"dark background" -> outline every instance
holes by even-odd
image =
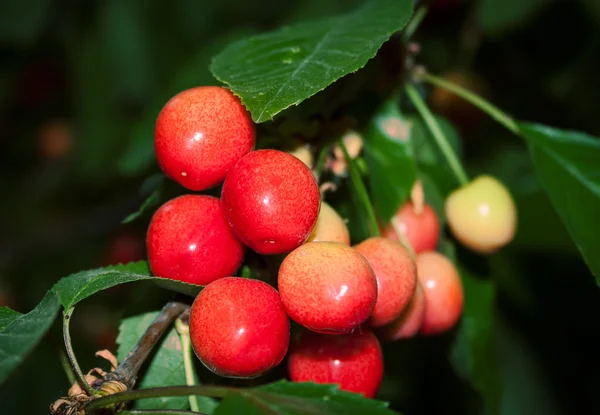
[[[159,170],[155,163],[137,163],[134,155],[152,151],[152,126],[157,113],[168,98],[183,88],[216,82],[207,71],[210,58],[227,42],[249,33],[266,31],[297,20],[325,16],[350,9],[357,1],[209,1],[177,0],[166,2],[110,0],[80,2],[73,0],[1,0],[0,5],[0,190],[0,304],[28,313],[58,279],[82,269],[143,258],[148,213],[127,226],[119,222],[142,203]],[[455,122],[461,134],[467,166],[471,173],[488,172],[499,176],[511,189],[519,208],[520,228],[514,243],[484,264],[485,271],[497,279],[499,290],[496,337],[501,364],[502,414],[571,414],[597,407],[600,298],[594,280],[540,187],[523,144],[477,110],[451,97],[433,95],[430,100],[432,107]],[[451,79],[464,82],[516,117],[600,136],[600,76],[600,2],[592,0],[483,0],[477,1],[437,0],[414,38],[422,46],[418,61],[435,73],[453,74]],[[480,402],[469,386],[456,377],[445,354],[454,333],[434,339],[422,339],[384,346],[388,373],[379,395],[405,414],[480,414]],[[84,369],[99,365],[92,352],[107,347],[114,350],[119,319],[138,309],[158,309],[166,294],[150,289],[126,286],[102,293],[78,305],[73,325],[74,345]],[[2,414],[45,414],[49,404],[69,389],[55,351],[62,343],[56,326],[42,344],[0,389]]]

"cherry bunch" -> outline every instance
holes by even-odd
[[[436,251],[441,226],[432,207],[412,201],[402,205],[390,224],[381,224],[382,237],[372,237],[352,246],[345,220],[322,197],[315,175],[300,159],[284,151],[269,149],[255,150],[256,132],[251,118],[239,99],[225,87],[204,86],[186,90],[173,97],[158,115],[155,133],[156,160],[166,175],[192,192],[199,192],[221,185],[220,197],[192,193],[179,196],[163,204],[152,217],[147,234],[147,253],[150,266],[155,276],[206,286],[193,301],[190,316],[190,335],[195,354],[208,369],[224,377],[252,378],[263,374],[286,360],[290,380],[337,384],[343,389],[374,397],[383,378],[384,368],[380,340],[394,341],[420,335],[436,335],[454,327],[462,314],[464,298],[460,277],[451,260]],[[490,178],[480,178],[449,196],[447,207],[448,224],[459,240],[479,252],[489,252],[509,242],[514,230],[514,209],[509,198],[498,214],[494,199],[506,199],[505,190]],[[276,287],[262,280],[236,276],[248,249],[262,255],[285,255],[278,269]],[[298,336],[291,341],[291,320],[301,326]],[[487,215],[477,214],[483,202],[490,201]],[[477,215],[477,220],[463,219],[465,215]],[[493,235],[494,229],[503,229],[503,235]]]

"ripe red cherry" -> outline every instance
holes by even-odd
[[[201,195],[184,195],[168,201],[157,210],[150,223],[147,234],[148,261],[152,271],[156,276],[201,285],[205,285],[217,279],[232,275],[238,268],[243,260],[245,247],[232,233],[223,216],[219,201],[216,197]]]
[[[425,305],[425,312],[420,332],[424,335],[433,335],[442,333],[451,329],[457,323],[461,316],[464,303],[464,294],[461,279],[454,265],[448,258],[437,252],[433,251],[419,254],[416,260],[419,281],[424,289]]]
[[[381,333],[382,337],[389,341],[394,341],[414,337],[420,330],[423,322],[425,311],[425,299],[422,286],[418,282],[412,299],[408,305],[394,321],[381,329]]]
[[[368,398],[373,398],[382,382],[384,370],[383,357],[379,342],[374,334],[368,328],[361,328],[353,333],[333,336],[306,331],[301,334],[296,342],[291,345],[288,361],[288,372],[291,380],[297,382],[307,382],[311,381],[322,384],[338,384],[341,390],[362,394]]]
[[[246,155],[231,169],[224,182],[221,197],[221,202],[224,214],[234,233],[249,247],[260,254],[278,254],[290,252],[308,239],[317,221],[320,205],[320,192],[313,174],[304,163],[297,158],[284,152],[275,150],[257,150]]]
[[[331,334],[336,334],[349,332],[356,328],[368,318],[372,311],[377,298],[377,284],[373,270],[362,254],[347,245],[335,242],[309,242],[292,251],[282,262],[278,275],[278,285],[283,304],[289,316],[299,324],[313,331]]]
[[[167,176],[190,190],[199,191],[210,188],[222,182],[230,168],[244,155],[251,151],[255,144],[255,134],[253,122],[240,100],[227,89],[215,86],[203,86],[185,90],[174,96],[163,108],[157,118],[155,130],[155,150],[158,164]]]
[[[377,300],[368,322],[370,326],[375,327],[386,325],[394,320],[407,306],[413,296],[417,282],[417,272],[415,262],[406,248],[397,242],[379,237],[374,237],[366,239],[354,248],[365,257],[374,270],[378,289]]]
[[[416,254],[424,251],[435,250],[438,244],[440,229],[439,221],[435,212],[429,205],[423,203],[423,209],[420,213],[416,211],[412,202],[408,202],[402,205],[394,217],[398,224],[401,231],[403,231]],[[398,242],[398,238],[392,226],[388,224],[382,231],[383,236]]]
[[[208,369],[223,377],[249,378],[261,375],[279,364],[287,353],[290,337],[290,323],[277,292],[273,287],[263,281],[234,277],[227,277],[216,281],[204,288],[196,298],[190,311],[190,334],[192,346],[197,356]]]

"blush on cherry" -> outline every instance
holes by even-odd
[[[265,373],[279,364],[284,358],[288,350],[290,337],[290,323],[277,292],[273,287],[262,281],[236,277],[225,277],[206,286],[195,299],[190,312],[190,335],[192,346],[197,356],[208,369],[223,377],[246,378],[256,377]]]
[[[439,241],[440,227],[439,221],[435,212],[428,204],[423,203],[420,209],[416,208],[415,204],[411,202],[404,203],[394,216],[393,220],[397,223],[399,230],[403,232],[415,253],[431,250],[435,250]],[[390,239],[397,241],[399,240],[394,228],[390,223],[382,229],[382,235]]]
[[[244,155],[253,150],[255,143],[254,125],[249,114],[239,99],[230,90],[217,86],[201,86],[182,91],[169,100],[158,115],[155,130],[155,150],[158,163],[166,175],[188,189],[195,191],[205,190],[221,183],[232,166]]]
[[[218,198],[202,195],[184,195],[171,200],[162,205],[152,217],[147,234],[147,247],[148,261],[152,271],[156,276],[201,285],[205,285],[217,279],[229,276],[235,273],[243,260],[245,247],[233,234],[225,221]]]

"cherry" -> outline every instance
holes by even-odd
[[[197,356],[208,369],[222,377],[251,378],[263,374],[278,365],[284,358],[288,350],[290,337],[290,321],[284,310],[278,293],[273,287],[263,281],[236,277],[225,277],[206,286],[195,299],[190,312],[190,335],[192,346]]]
[[[409,304],[393,322],[381,329],[381,336],[387,340],[392,341],[414,337],[419,331],[422,325],[425,313],[425,302],[424,291],[420,283],[417,282],[416,290]]]
[[[341,390],[362,394],[368,398],[373,398],[382,382],[384,370],[383,357],[379,342],[376,337],[369,329],[363,327],[349,334],[334,336],[305,331],[291,345],[288,360],[288,372],[291,380],[297,382],[313,382],[323,384],[337,384]]]
[[[321,206],[316,226],[308,239],[308,241],[316,242],[321,241],[338,242],[346,245],[350,245],[350,238],[349,231],[342,217],[328,204],[324,202],[321,202]]]
[[[223,185],[221,200],[224,214],[232,230],[246,245],[259,254],[280,254],[290,252],[306,241],[316,224],[320,207],[320,192],[313,174],[304,163],[297,158],[282,151],[265,149],[254,151],[243,157],[230,171]]]
[[[188,189],[195,191],[205,190],[221,183],[232,166],[244,155],[251,151],[255,144],[255,135],[254,126],[250,116],[241,102],[232,92],[225,88],[214,86],[200,86],[182,91],[169,100],[158,115],[155,130],[155,150],[158,163],[166,175]]]
[[[446,256],[434,251],[418,254],[416,261],[419,280],[424,291],[425,305],[425,311],[420,333],[426,335],[432,335],[441,333],[450,329],[457,323],[461,316],[464,303],[464,294],[460,277],[453,263]]]
[[[423,203],[421,211],[417,210],[413,202],[407,202],[400,207],[392,220],[395,220],[401,231],[405,234],[415,253],[436,249],[439,240],[440,226],[439,221],[435,212],[428,204]],[[382,229],[382,235],[394,241],[398,241],[398,237],[392,225],[389,224]]]
[[[352,331],[365,321],[371,313],[377,298],[377,283],[373,269],[363,255],[351,247],[335,242],[309,242],[292,251],[283,261],[278,272],[278,285],[282,301],[289,316],[300,325],[317,332],[336,334]]]
[[[468,184],[456,190],[449,195],[446,201],[445,208],[448,225],[458,241],[473,251],[486,254],[494,252],[509,243],[513,238],[516,231],[517,213],[515,205],[509,192],[501,182],[490,176],[480,176]]]
[[[368,322],[371,327],[383,326],[393,321],[407,306],[414,294],[417,281],[417,272],[415,262],[406,248],[399,243],[380,237],[373,237],[367,239],[355,246],[356,250],[362,254],[368,261],[375,273],[378,288],[377,301]]]
[[[111,236],[109,245],[104,257],[103,263],[106,265],[115,265],[138,261],[144,259],[144,241],[142,236],[138,235],[131,229],[120,229],[120,230]]]
[[[160,277],[201,285],[205,285],[217,279],[232,275],[238,268],[243,260],[245,247],[232,233],[225,220],[218,199],[212,196],[200,195],[184,195],[168,201],[158,209],[152,218],[147,233],[147,247],[149,264],[153,273]]]

